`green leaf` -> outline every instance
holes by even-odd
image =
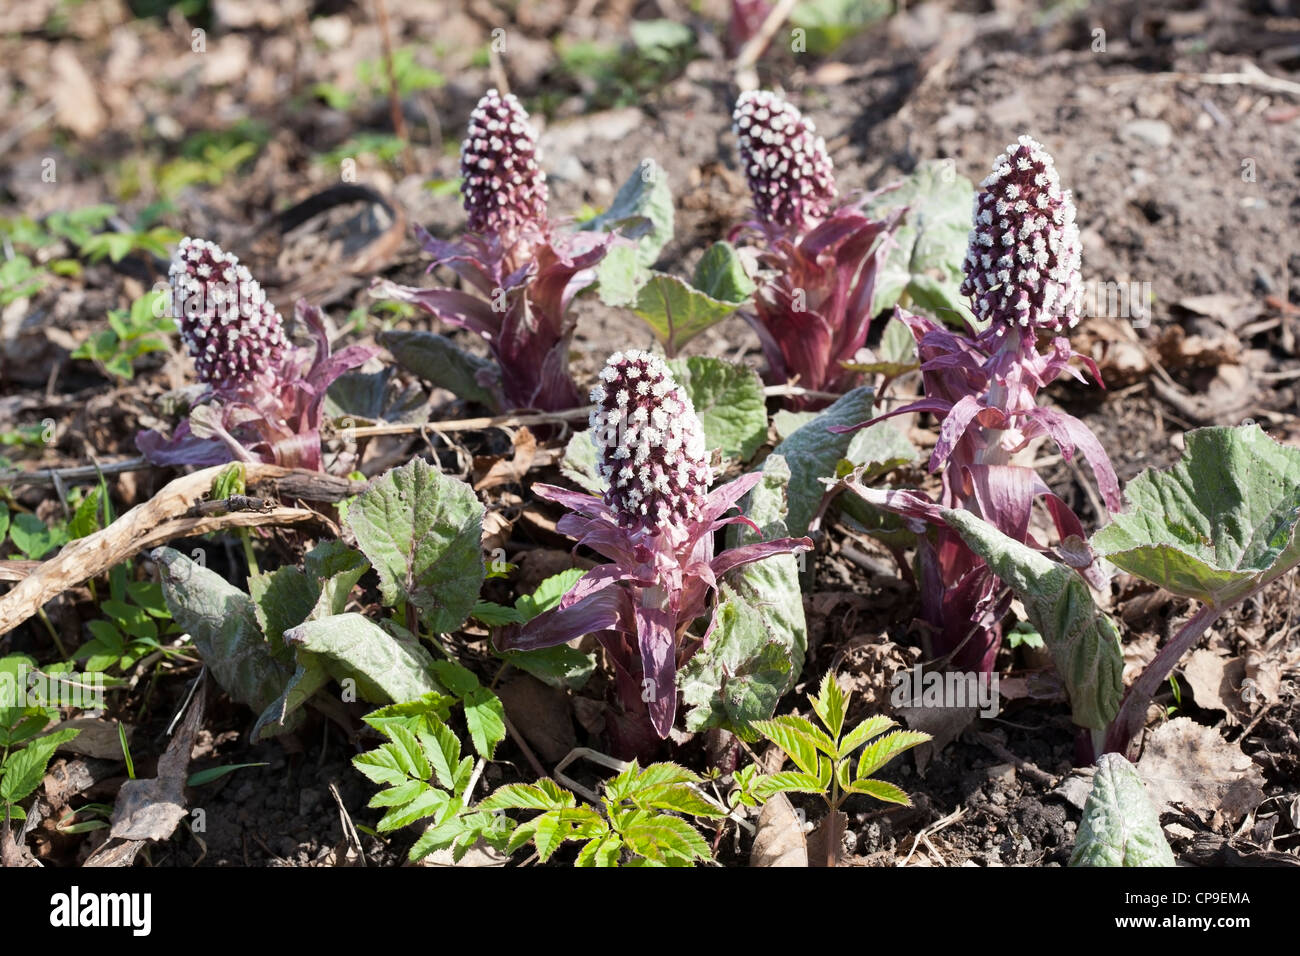
[[[561,600],[586,573],[583,568],[571,568],[548,577],[540,582],[533,594],[521,596],[516,602],[515,606],[523,622],[527,622],[540,614],[557,606]]]
[[[817,747],[812,736],[807,733],[807,728],[812,726],[805,720],[793,721],[791,715],[753,722],[751,726],[766,738],[780,747],[801,770],[815,776],[818,771],[818,762]]]
[[[615,231],[622,229],[639,233],[631,263],[646,269],[655,262],[664,246],[672,237],[674,229],[674,203],[664,170],[651,159],[644,159],[622,186],[605,212],[583,223],[579,228],[586,231]],[[605,284],[615,269],[624,270],[630,263],[622,262],[608,265],[612,273],[607,278],[606,263],[602,262],[599,275],[603,299],[608,304],[616,304],[604,299]],[[626,286],[628,280],[620,276],[615,284]],[[618,305],[628,305],[631,301],[622,301]]]
[[[656,272],[639,291],[633,311],[648,324],[669,355],[674,355],[692,339],[731,315],[740,304],[715,298],[695,288],[678,277]]]
[[[963,278],[963,264],[968,244],[976,188],[970,181],[956,173],[952,160],[925,161],[896,188],[879,194],[867,205],[867,213],[879,219],[904,206],[909,207],[894,236],[895,244],[888,252],[878,276],[872,313],[891,308],[906,294],[914,310],[959,326],[962,318],[973,319],[958,290]]]
[[[444,633],[457,629],[472,611],[485,576],[481,547],[483,506],[469,485],[444,475],[418,457],[376,480],[349,508],[347,522],[361,549],[379,574],[381,595],[390,607],[404,599],[420,609],[423,620],[432,631]]]
[[[500,699],[487,688],[477,687],[463,698],[463,702],[467,724],[475,750],[482,756],[492,760],[496,747],[506,735],[504,707]]]
[[[749,277],[735,248],[729,242],[717,241],[706,251],[696,266],[693,283],[695,288],[714,299],[739,305],[749,300],[756,288],[755,284]]]
[[[214,572],[196,563],[172,548],[155,549],[151,556],[159,566],[165,600],[177,625],[189,634],[213,677],[231,696],[260,713],[280,697],[293,672],[291,666],[275,658],[259,627],[252,598]],[[272,729],[278,733],[292,728],[299,721],[291,719],[288,724]]]
[[[640,819],[621,830],[620,835],[625,845],[631,852],[658,863],[688,865],[696,860],[711,861],[712,857],[709,847],[697,830],[684,820],[664,814],[658,814]]]
[[[889,782],[875,779],[861,779],[855,781],[846,789],[852,793],[868,795],[882,801],[907,806],[912,806],[910,798],[902,789]]]
[[[805,51],[815,56],[823,56],[831,54],[848,39],[867,28],[870,24],[888,17],[892,11],[892,5],[886,0],[804,0],[795,6],[790,15],[790,25],[803,30]]]
[[[725,458],[750,459],[767,438],[767,417],[763,385],[756,372],[749,367],[710,357],[693,356],[671,360],[668,364],[675,378],[691,399],[704,431],[706,446],[710,450],[719,448]]]
[[[36,790],[42,781],[48,764],[58,747],[80,734],[80,729],[70,728],[56,731],[30,741],[23,749],[9,754],[3,765],[3,775],[0,779],[0,802],[15,803],[24,799]]]
[[[574,434],[567,443],[560,464],[561,473],[575,484],[592,494],[601,495],[607,488],[607,483],[598,471],[598,454],[589,432],[585,430]]]
[[[826,487],[819,479],[835,477],[838,462],[844,458],[855,433],[836,434],[829,430],[833,427],[857,425],[872,418],[873,389],[863,386],[843,395],[811,421],[799,428],[779,445],[773,453],[784,457],[791,473],[788,491],[789,513],[787,524],[791,535],[804,535],[826,492]]]
[[[472,617],[482,623],[492,627],[499,627],[511,624],[523,624],[524,620],[520,612],[513,607],[509,607],[488,601],[478,600],[471,613]]]
[[[1075,724],[1099,730],[1105,728],[1117,713],[1123,690],[1122,675],[1123,663],[1118,630],[1112,619],[1097,607],[1086,583],[1074,570],[1013,539],[966,511],[944,510],[943,517],[1024,604],[1032,625],[1042,634],[1070,696]]]
[[[479,689],[481,685],[476,675],[466,667],[452,660],[437,660],[432,665],[433,671],[439,681],[452,693],[458,697],[462,698]]]
[[[533,810],[549,810],[576,807],[576,797],[546,777],[534,784],[510,784],[500,787],[478,805],[480,809],[491,811],[510,809]]]
[[[43,521],[29,513],[19,513],[13,516],[9,531],[10,539],[17,548],[30,560],[41,560],[51,551],[67,542],[69,533],[62,527],[47,527]]]
[[[311,578],[300,569],[292,566],[283,566],[273,571],[251,574],[248,581],[250,595],[254,602],[258,621],[263,631],[273,648],[282,648],[284,631],[304,622],[312,611],[319,596],[320,582]]]
[[[418,796],[405,805],[391,807],[375,826],[381,832],[389,832],[411,824],[425,818],[438,815],[445,809],[452,799],[447,792],[426,786]]]
[[[528,651],[507,651],[501,655],[505,660],[549,685],[558,688],[579,689],[584,686],[594,672],[596,665],[594,655],[582,652],[566,645],[558,645],[554,647]]]
[[[855,776],[861,780],[870,777],[898,755],[932,739],[930,734],[922,732],[898,730],[887,734],[872,742],[863,750],[857,766]]]
[[[433,659],[420,642],[407,634],[390,633],[361,614],[348,613],[304,622],[285,632],[285,642],[296,650],[307,651],[319,657],[335,680],[355,679],[358,694],[364,699],[384,703],[409,701],[441,689],[433,677]]]
[[[422,750],[440,785],[450,790],[455,789],[460,773],[461,747],[459,739],[442,721],[434,721],[429,730],[418,733]],[[402,728],[390,727],[390,732]]]
[[[78,504],[67,526],[70,539],[76,540],[100,530],[99,509],[102,491],[102,486],[94,486],[89,490]],[[0,540],[3,540],[3,531],[0,529]]]
[[[498,411],[500,402],[497,389],[501,372],[494,363],[464,351],[445,336],[425,331],[392,330],[379,333],[378,342],[390,351],[400,366],[432,384],[446,389],[463,400],[477,403]]]
[[[255,767],[268,766],[268,762],[251,762],[220,766],[203,770],[192,774],[187,778],[186,785],[190,787],[196,787],[212,782],[240,769]]]
[[[1069,866],[1084,867],[1171,867],[1177,864],[1165,839],[1158,815],[1147,794],[1143,782],[1131,764],[1120,754],[1107,753],[1100,758],[1078,831]]]
[[[434,726],[434,721],[447,721],[455,698],[439,692],[431,692],[414,699],[385,706],[371,712],[362,719],[369,725],[382,732],[385,727],[393,723],[399,723],[412,729],[420,727],[427,728]]]
[[[691,706],[686,719],[687,728],[694,733],[710,727],[721,727],[739,733],[749,733],[749,722],[771,717],[795,670],[792,647],[774,638],[759,610],[725,583],[721,587],[721,600],[714,615],[714,630],[707,645],[695,654],[679,672],[678,682],[685,703]]]
[[[884,716],[878,715],[863,720],[839,741],[837,757],[842,758],[849,756],[858,747],[870,739],[877,736],[896,725],[896,721]]]
[[[838,741],[842,730],[847,704],[847,699],[832,672],[828,671],[823,677],[818,694],[809,696],[814,711],[827,729],[833,741]],[[833,757],[838,750],[832,749],[829,755]]]
[[[0,501],[0,546],[2,546],[8,531],[10,524],[10,513],[6,504]]]
[[[824,793],[824,788],[816,774],[789,771],[757,776],[751,781],[750,792],[762,802],[768,799],[777,793],[797,792],[819,794]]]
[[[323,659],[304,650],[297,652],[296,666],[279,697],[262,712],[254,726],[251,737],[255,741],[275,733],[275,728],[281,727],[290,722],[291,717],[305,705],[309,699],[328,684],[330,675]],[[272,734],[263,734],[267,728]]]
[[[727,576],[727,581],[739,596],[760,613],[762,623],[772,640],[784,650],[791,666],[780,694],[788,692],[795,684],[801,672],[807,647],[807,628],[799,575],[807,555],[782,554],[769,557],[734,570]],[[734,547],[759,541],[779,539],[789,535],[786,522],[788,511],[787,491],[791,472],[783,456],[773,453],[763,461],[763,478],[741,502],[741,511],[761,529],[761,536],[742,523],[727,528],[727,547]]]
[[[1180,461],[1167,471],[1145,471],[1125,487],[1130,507],[1094,536],[1092,546],[1117,566],[1173,592],[1220,608],[1234,603],[1300,564],[1300,450],[1274,442],[1256,425],[1204,428],[1185,433],[1185,451]]]
[[[918,449],[889,421],[882,421],[853,433],[844,457],[854,467],[863,466],[861,480],[867,482],[896,468],[914,462],[918,457]]]

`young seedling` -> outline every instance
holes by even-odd
[[[715,554],[714,532],[739,521],[757,529],[746,517],[723,517],[763,476],[749,473],[710,492],[712,472],[706,457],[703,430],[689,398],[660,358],[638,350],[613,353],[592,393],[591,436],[608,489],[602,498],[543,484],[533,485],[535,495],[573,510],[556,524],[558,531],[611,559],[583,576],[555,607],[531,619],[517,631],[498,636],[500,650],[531,650],[558,645],[587,634],[596,634],[614,665],[622,713],[612,713],[606,727],[622,751],[635,754],[651,749],[670,732],[677,710],[676,670],[708,638],[687,638],[690,623],[709,613],[707,598],[728,571],[767,557],[812,548],[809,538],[786,538],[743,545]]]
[[[765,90],[742,93],[735,108],[733,129],[739,140],[741,161],[753,198],[755,219],[734,229],[731,237],[749,231],[757,240],[761,268],[753,312],[741,312],[761,339],[771,384],[795,383],[810,390],[842,392],[856,384],[859,373],[842,367],[863,347],[870,327],[877,274],[902,209],[883,220],[872,220],[861,211],[863,200],[836,205],[837,192],[832,163],[822,138],[816,135],[814,124],[779,95]],[[798,399],[791,403],[799,407],[818,407],[827,403]]]
[[[759,774],[756,763],[736,774],[735,802],[755,807],[777,793],[807,793],[822,796],[829,813],[821,825],[827,835],[827,865],[837,865],[841,852],[844,815],[840,808],[853,795],[869,796],[885,802],[911,806],[909,795],[895,785],[872,777],[897,755],[931,739],[928,733],[900,730],[889,731],[897,722],[881,715],[868,718],[845,733],[845,720],[851,695],[844,692],[832,673],[825,674],[817,694],[808,697],[821,728],[806,718],[793,714],[752,722],[751,727],[779,748],[798,770]],[[853,754],[866,744],[854,767]]]
[[[1042,548],[1029,529],[1034,501],[1044,502],[1064,548],[1084,545],[1083,523],[1030,467],[1017,463],[1015,456],[1040,435],[1050,436],[1068,462],[1080,451],[1091,465],[1108,512],[1120,510],[1119,481],[1100,442],[1082,422],[1054,407],[1038,405],[1037,392],[1066,372],[1083,381],[1070,362],[1077,357],[1100,383],[1095,362],[1072,351],[1065,332],[1079,321],[1082,294],[1078,233],[1071,193],[1062,190],[1051,158],[1039,144],[1025,135],[999,157],[976,200],[962,289],[985,330],[957,334],[932,319],[897,310],[918,343],[925,396],[858,427],[898,415],[927,411],[941,419],[940,433],[929,462],[931,472],[942,472],[941,507],[978,514],[1014,540]],[[916,558],[924,618],[931,628],[930,655],[947,659],[955,670],[991,671],[1011,595],[985,563],[936,513],[850,482],[849,488],[878,506],[936,524],[931,537],[919,536]],[[1053,336],[1047,351],[1039,353],[1039,334]],[[1086,569],[1093,583],[1100,584],[1102,571],[1094,566]]]
[[[204,240],[185,238],[181,242],[171,264],[171,309],[205,390],[169,439],[152,429],[137,434],[137,447],[156,465],[209,465],[232,461],[258,461],[321,471],[323,460],[320,439],[321,410],[328,387],[338,376],[365,363],[378,350],[354,345],[332,355],[321,311],[301,300],[296,305],[296,319],[305,326],[315,344],[297,348],[288,340],[282,319],[258,283],[235,256]]]

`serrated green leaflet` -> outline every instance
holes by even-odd
[[[1122,676],[1123,661],[1117,628],[1112,619],[1097,607],[1085,582],[1074,570],[1013,539],[981,519],[963,510],[944,510],[943,518],[1022,601],[1033,625],[1042,634],[1070,696],[1074,721],[1081,726],[1100,730],[1106,727],[1117,713],[1123,691]]]
[[[693,356],[670,360],[668,364],[674,376],[690,398],[704,430],[706,449],[721,449],[723,457],[749,460],[767,438],[767,418],[763,386],[756,372],[745,366],[710,357]]]
[[[1276,443],[1255,426],[1203,428],[1186,433],[1183,459],[1166,471],[1145,471],[1125,487],[1129,508],[1093,537],[1092,546],[1117,566],[1173,592],[1218,607],[1229,606],[1300,563],[1300,450]]]
[[[1147,794],[1142,780],[1129,762],[1118,753],[1107,753],[1100,758],[1089,795],[1085,804],[1070,865],[1084,867],[1170,867],[1175,865],[1175,860],[1163,834],[1158,815]]]
[[[485,576],[481,547],[483,506],[468,485],[444,475],[418,457],[376,480],[349,508],[347,522],[359,546],[379,574],[381,592],[386,603],[392,606],[407,600],[421,611],[421,618],[433,632],[451,632],[461,625],[473,608]]]

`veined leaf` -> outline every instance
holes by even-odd
[[[419,608],[428,627],[435,632],[449,632],[459,627],[473,609],[485,576],[481,547],[483,506],[468,485],[444,475],[418,457],[378,479],[352,503],[346,519],[360,547],[378,572],[383,599],[391,606],[404,599]]]
[[[895,721],[887,717],[877,715],[864,720],[852,729],[840,742],[837,756],[842,758],[848,756],[859,746],[896,725]]]
[[[396,703],[413,700],[441,689],[432,676],[432,657],[418,641],[406,634],[390,633],[361,614],[348,613],[305,622],[285,632],[286,643],[293,648],[307,651],[319,657],[335,680],[354,680],[359,695],[364,699],[382,703]]]
[[[1164,836],[1157,813],[1136,770],[1124,757],[1116,753],[1107,753],[1100,758],[1089,795],[1086,802],[1070,862],[1071,866],[1134,867],[1174,867],[1175,860]]]
[[[861,779],[870,777],[896,756],[905,751],[933,739],[929,733],[900,730],[887,734],[868,745],[862,752],[856,770],[856,777]]]
[[[1092,545],[1115,565],[1173,592],[1218,607],[1229,605],[1300,564],[1300,450],[1276,443],[1256,426],[1202,428],[1187,432],[1183,458],[1167,471],[1145,471],[1127,485],[1125,491],[1130,507],[1094,536]]]
[[[1030,621],[1044,637],[1057,668],[1069,691],[1074,720],[1078,725],[1099,730],[1105,728],[1117,714],[1123,690],[1121,676],[1123,664],[1117,627],[1108,615],[1098,609],[1084,580],[1070,568],[1013,539],[971,513],[958,510],[944,510],[943,517],[1025,605]]]
[[[868,795],[882,801],[907,806],[912,806],[910,798],[904,791],[889,782],[875,779],[860,779],[854,781],[849,788],[850,792]]]
[[[762,801],[777,793],[790,792],[797,792],[821,794],[825,791],[817,775],[808,773],[787,771],[753,777],[751,792]]]
[[[814,710],[829,732],[832,742],[838,741],[841,734],[848,701],[833,674],[829,671],[823,676],[818,695],[810,695],[809,699]],[[833,745],[828,755],[834,758],[839,750]]]
[[[817,748],[812,739],[798,726],[791,726],[787,718],[774,718],[769,720],[754,721],[751,726],[758,732],[781,748],[802,771],[815,776],[817,772]]]
[[[711,357],[693,356],[670,360],[668,364],[674,376],[690,398],[703,427],[707,449],[720,449],[724,457],[749,460],[766,439],[768,425],[763,385],[756,372],[751,368]]]

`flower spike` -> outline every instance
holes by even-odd
[[[973,228],[964,267],[966,277],[960,292],[970,297],[976,316],[995,325],[1062,333],[1078,323],[1083,292],[1080,268],[1081,247],[1071,192],[1062,190],[1052,158],[1038,142],[1023,135],[993,163],[993,171],[981,184],[985,191],[976,196]]]
[[[707,459],[703,430],[690,400],[661,359],[645,351],[629,350],[611,355],[590,398],[597,405],[590,416],[591,436],[600,457],[599,471],[609,484],[605,499],[625,529],[641,528],[655,535],[670,525],[680,525],[699,518],[712,476]]]
[[[500,95],[496,89],[489,89],[470,114],[466,137],[461,146],[461,168],[463,197],[471,231],[508,238],[530,224],[540,227],[546,224],[548,193],[545,174],[540,167],[536,133],[525,110],[514,95]]]
[[[215,387],[248,385],[273,367],[290,346],[283,330],[283,320],[255,279],[233,254],[225,253],[217,244],[202,239],[184,238],[179,245],[170,267],[173,318],[177,320],[182,340],[193,359],[201,381]]]
[[[733,115],[733,129],[740,142],[740,154],[758,216],[763,223],[802,233],[827,216],[837,195],[832,164],[823,139],[816,135],[814,124],[778,94],[768,91],[747,91],[739,97]]]

